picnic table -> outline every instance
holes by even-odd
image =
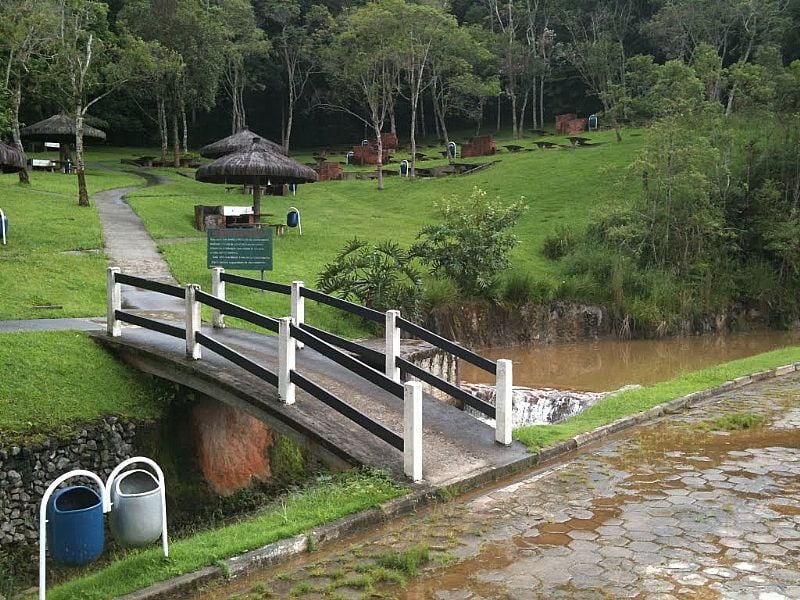
[[[591,139],[577,136],[570,136],[566,138],[569,140],[573,147],[581,146],[586,144],[586,143],[591,141]]]
[[[556,144],[550,142],[544,141],[537,141],[536,144],[540,149],[548,149],[555,148]]]
[[[414,156],[417,161],[423,161],[427,159],[427,155],[424,154],[420,152],[416,152]]]
[[[525,149],[524,148],[523,146],[515,145],[505,145],[504,147],[511,153],[515,153]]]

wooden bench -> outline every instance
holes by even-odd
[[[30,163],[32,170],[44,170],[54,172],[57,165],[54,161],[45,159],[31,159]]]

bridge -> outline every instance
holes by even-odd
[[[441,486],[464,481],[488,479],[532,465],[537,459],[511,437],[512,366],[509,360],[493,362],[402,317],[398,311],[381,312],[305,287],[302,282],[282,284],[226,273],[222,268],[213,268],[211,294],[192,283],[184,287],[123,273],[117,267],[108,268],[107,332],[94,335],[99,342],[128,363],[145,372],[175,382],[246,411],[280,433],[312,448],[328,462],[369,465],[424,485]],[[497,376],[496,403],[490,404],[412,362],[401,355],[401,334],[415,337]],[[305,323],[305,301],[319,302],[382,325],[385,329],[383,351],[338,336]],[[291,297],[291,316],[275,318],[225,300],[226,286],[244,286]],[[183,308],[183,315],[154,314],[122,309],[122,287],[162,295]],[[486,417],[483,421],[452,404],[435,398],[423,389],[450,396],[458,406],[467,406]],[[257,326],[259,332],[225,327],[225,315]],[[212,323],[201,323],[201,306],[212,308]]]

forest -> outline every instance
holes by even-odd
[[[559,283],[538,280],[538,273],[527,273],[517,297],[592,302],[608,307],[620,332],[661,333],[696,329],[702,320],[739,307],[762,312],[775,324],[787,324],[797,317],[800,275],[800,0],[379,0],[374,2],[285,0],[2,0],[0,7],[0,135],[21,148],[20,127],[59,112],[75,120],[77,132],[94,121],[104,124],[113,145],[157,146],[176,161],[192,148],[247,126],[277,140],[285,149],[357,142],[381,132],[396,132],[411,152],[412,172],[417,140],[504,131],[516,137],[550,127],[557,113],[596,114],[621,143],[628,127],[648,127],[647,142],[626,176],[639,181],[640,193],[597,212],[586,228],[564,223],[555,228],[540,251],[559,266]],[[496,281],[456,282],[463,294],[498,297]],[[86,202],[82,135],[75,142],[81,204]]]

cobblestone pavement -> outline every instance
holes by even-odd
[[[738,390],[702,407],[637,429],[622,438],[608,441],[566,463],[532,474],[510,485],[474,494],[372,533],[348,546],[331,549],[209,592],[203,598],[390,598],[455,600],[480,599],[608,599],[612,598],[800,600],[800,376],[792,375]],[[419,573],[415,573],[414,548],[419,559]]]

